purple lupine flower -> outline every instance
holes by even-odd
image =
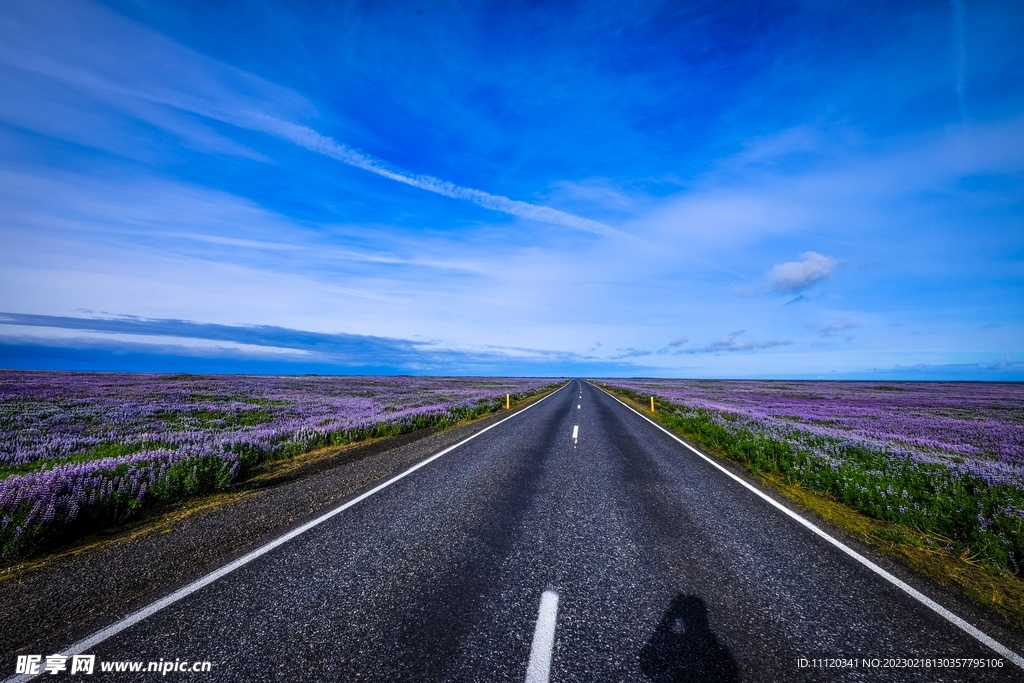
[[[959,474],[973,475],[990,485],[1007,484],[1024,487],[1024,386],[1018,383],[846,382],[774,381],[608,380],[609,385],[630,389],[645,395],[655,394],[671,402],[692,409],[704,409],[717,416],[727,412],[761,433],[799,442],[818,455],[837,455],[834,449],[846,444],[886,453],[890,459],[945,466]],[[735,426],[735,422],[715,419],[725,427]],[[812,442],[812,437],[824,437],[828,443]]]
[[[10,533],[10,526],[17,518],[17,537],[28,524],[57,524],[72,520],[83,510],[125,493],[141,501],[176,463],[211,456],[218,458],[230,480],[240,475],[242,453],[274,454],[293,444],[301,450],[320,444],[337,432],[367,430],[382,422],[406,424],[419,417],[447,415],[457,409],[519,393],[533,392],[552,383],[545,379],[366,377],[188,377],[0,371],[0,509],[6,520],[0,530]],[[32,472],[5,473],[5,467],[32,465]]]

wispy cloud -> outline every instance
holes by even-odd
[[[182,355],[204,356],[230,355],[242,359],[287,359],[304,362],[326,360],[321,356],[305,349],[269,344],[254,344],[221,338],[211,338],[142,332],[84,329],[80,327],[71,328],[59,325],[34,324],[22,325],[5,322],[0,314],[0,343],[13,344],[19,343],[52,347],[103,348],[145,347],[151,350],[173,350]]]
[[[818,326],[816,329],[821,336],[834,336],[841,332],[847,331],[859,327],[858,323],[847,320],[837,320],[828,322]]]
[[[615,233],[614,229],[602,223],[550,207],[514,199],[463,186],[428,175],[410,172],[281,116],[281,112],[309,111],[310,105],[292,91],[196,53],[108,10],[86,3],[64,4],[58,9],[26,3],[0,24],[0,62],[33,73],[62,81],[109,100],[137,115],[140,102],[163,106],[276,137],[345,164],[409,186],[521,218],[599,234]],[[106,28],[102,54],[96,54],[91,33],[98,24]],[[181,132],[183,124],[167,120],[166,116],[150,115],[149,122]],[[25,40],[25,35],[34,34],[48,43],[42,46]],[[239,154],[263,158],[236,145]],[[201,136],[209,139],[213,134],[206,130]],[[170,65],[178,65],[178,74]]]
[[[674,339],[665,346],[658,349],[655,353],[661,356],[670,355],[677,356],[686,353],[685,344],[689,341],[689,337],[682,336]]]
[[[234,363],[234,371],[267,371],[294,373],[311,371],[330,372],[375,371],[425,373],[442,371],[459,374],[532,373],[553,375],[606,373],[633,374],[650,368],[615,361],[649,353],[626,354],[607,360],[568,352],[497,346],[468,347],[441,340],[418,340],[354,334],[329,334],[265,325],[222,325],[170,319],[152,319],[120,315],[105,315],[86,317],[38,315],[0,312],[0,367],[17,367],[19,358],[40,348],[58,348],[74,350],[76,354],[130,354],[134,357],[158,355]],[[92,367],[98,367],[94,357]]]
[[[714,353],[748,351],[790,345],[794,344],[790,339],[775,337],[765,341],[759,341],[740,338],[745,332],[741,330],[726,335],[703,346],[684,350],[691,354]]]
[[[892,4],[864,11],[838,5],[761,17],[745,27],[719,2],[679,14],[663,4],[642,5],[640,20],[611,3],[600,5],[609,22],[594,31],[589,11],[508,9],[497,21],[486,3],[451,16],[383,3],[316,13],[299,3],[275,3],[241,21],[219,4],[6,0],[0,17],[0,309],[62,316],[86,309],[275,329],[366,335],[363,356],[428,364],[450,352],[452,359],[527,357],[530,349],[558,349],[636,369],[638,362],[720,376],[980,361],[1019,351],[1020,314],[1002,302],[1016,300],[1021,246],[1019,176],[1024,169],[1024,93],[1011,87],[1024,56],[1005,8],[951,0],[929,7]],[[167,330],[163,340],[209,353],[255,354],[237,328],[226,341],[181,342],[183,331]],[[153,348],[159,335],[70,329],[64,336]],[[344,359],[342,338],[331,338],[301,351]],[[970,83],[976,81],[970,125],[957,125]],[[840,328],[845,320],[871,326],[850,343],[836,343],[858,331]],[[870,263],[874,269],[844,276],[848,264]]]
[[[723,161],[723,167],[738,170],[751,165],[771,166],[798,156],[818,156],[827,148],[826,139],[822,131],[807,123],[777,132],[770,135],[758,137],[748,142],[744,151]]]
[[[617,353],[611,356],[612,359],[617,360],[647,356],[652,355],[653,351],[633,348],[626,348],[624,349],[617,349]]]
[[[396,168],[377,158],[343,144],[310,128],[260,114],[253,114],[230,121],[248,128],[271,134],[346,164],[419,189],[456,199],[465,200],[488,209],[536,221],[578,229],[599,234],[609,234],[617,232],[605,224],[545,206],[533,204],[465,187],[427,175],[414,174]]]
[[[828,277],[838,265],[838,261],[831,258],[815,252],[802,253],[800,261],[782,263],[774,266],[769,274],[769,278],[772,288],[780,292],[791,293],[803,290]]]

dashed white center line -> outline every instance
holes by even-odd
[[[548,683],[550,674],[551,658],[554,643],[558,601],[558,593],[547,589],[542,596],[525,679],[525,683]]]
[[[574,440],[578,438],[578,432],[579,428],[578,425],[573,427],[572,437]]]
[[[579,403],[577,407],[578,407],[579,410],[581,407],[581,406]]]

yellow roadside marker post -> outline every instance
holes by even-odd
[[[510,409],[510,394],[507,393],[506,396],[506,410]]]
[[[654,396],[651,396],[650,400],[651,404],[651,412],[654,413],[655,411],[655,401]]]

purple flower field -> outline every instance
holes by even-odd
[[[18,555],[53,529],[63,528],[88,513],[108,521],[122,519],[154,495],[168,501],[224,486],[264,461],[373,436],[388,436],[418,427],[443,426],[503,406],[506,393],[521,397],[552,385],[552,379],[508,378],[185,376],[146,374],[86,374],[4,371],[0,373],[0,551],[5,556]]]
[[[1009,570],[1024,577],[1024,385],[1011,383],[983,383],[651,380],[607,380],[607,387],[625,390],[642,402],[655,395],[661,420],[693,439],[747,465],[750,469],[782,475],[787,481],[830,494],[843,503],[866,514],[947,539],[946,545],[959,555],[975,557],[996,571]]]
[[[919,462],[944,464],[952,469],[976,474],[991,483],[1004,482],[1024,486],[1024,385],[1009,383],[975,383],[776,381],[622,380],[609,380],[609,384],[656,396],[687,407],[734,415],[759,424],[762,430],[813,435],[909,457]]]

